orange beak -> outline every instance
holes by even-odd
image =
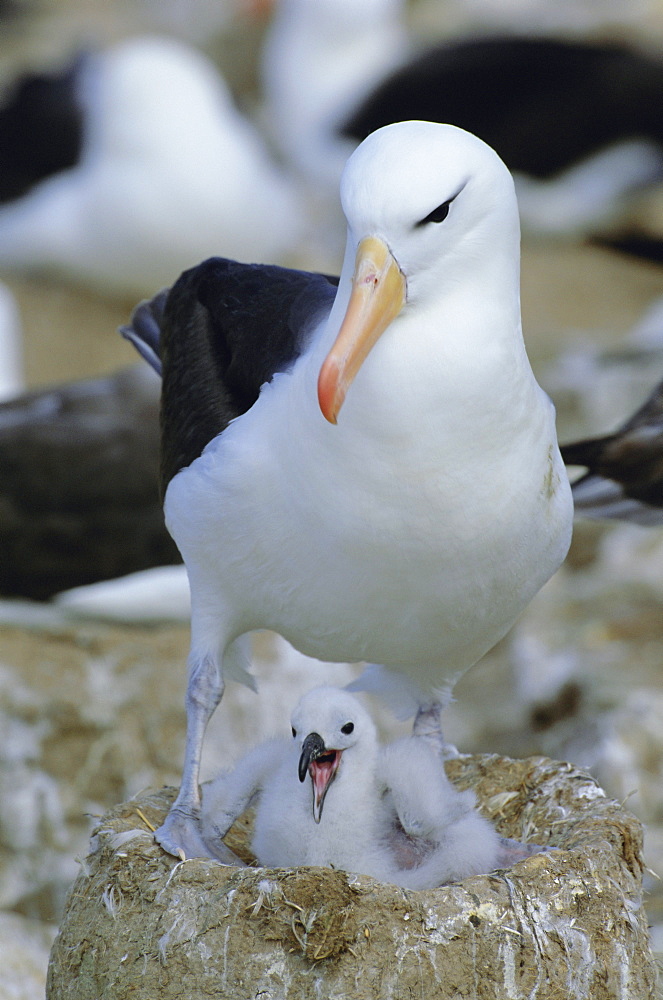
[[[267,20],[272,13],[274,5],[273,0],[241,0],[240,5],[240,10],[243,10],[247,17],[256,21]]]
[[[406,279],[386,244],[377,237],[366,237],[358,246],[350,298],[345,316],[336,339],[321,368],[318,380],[318,400],[323,415],[330,423],[335,424],[348,389],[368,354],[381,335],[401,310],[406,300]]]

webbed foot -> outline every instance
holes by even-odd
[[[163,824],[155,831],[155,838],[165,851],[182,860],[194,858],[211,858],[224,864],[245,867],[245,863],[218,839],[212,847],[203,837],[200,825],[200,819],[194,814],[176,807],[171,809]]]

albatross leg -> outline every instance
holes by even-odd
[[[224,684],[217,659],[209,654],[191,657],[186,696],[186,708],[187,724],[183,773],[179,793],[163,824],[155,833],[155,837],[164,849],[173,855],[186,858],[201,857],[212,857],[227,864],[244,865],[233,853],[220,842],[212,850],[203,837],[201,830],[201,797],[199,785],[199,774],[203,740],[207,725],[223,694]]]
[[[430,744],[442,760],[449,759],[459,756],[458,750],[444,740],[441,727],[441,714],[445,705],[439,702],[433,702],[419,707],[413,725],[413,735],[422,739]],[[553,849],[538,844],[521,842],[512,838],[499,837],[495,862],[495,868],[509,868],[514,864],[539,853],[545,853]]]
[[[441,720],[441,715],[445,705],[437,701],[419,706],[413,724],[413,736],[422,738],[432,746],[442,759],[450,759],[458,756],[459,752],[455,746],[445,741],[442,731]]]

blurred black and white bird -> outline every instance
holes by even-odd
[[[403,4],[397,0],[375,0],[358,6],[346,0],[283,0],[275,5],[274,21],[262,57],[267,120],[277,124],[273,134],[285,159],[318,186],[326,184],[334,194],[342,166],[354,146],[372,132],[389,123],[414,119],[451,123],[472,132],[494,148],[515,176],[523,228],[537,233],[575,237],[612,228],[621,217],[635,191],[663,179],[663,58],[649,51],[616,41],[581,41],[568,38],[506,34],[454,38],[418,52],[408,39]]]
[[[59,69],[51,71],[25,73],[12,82],[0,107],[0,204],[10,202],[25,195],[33,186],[46,178],[75,166],[81,154],[84,135],[84,107],[79,94],[79,84],[86,56],[81,53]]]
[[[109,294],[132,297],[151,293],[192,261],[217,252],[253,259],[286,259],[297,250],[303,227],[302,209],[296,188],[272,160],[256,129],[240,114],[225,83],[213,63],[200,52],[172,38],[136,37],[80,59],[73,70],[76,95],[83,108],[82,140],[78,160],[40,179],[17,197],[0,205],[0,268],[18,270],[47,271]],[[11,174],[11,146],[0,156],[0,166]]]
[[[157,566],[177,563],[181,559],[164,525],[159,490],[159,383],[154,374],[140,364],[114,375],[82,380],[24,393],[0,403],[0,596],[45,600],[64,590]]]
[[[332,197],[337,197],[340,174],[356,142],[355,137],[341,137],[340,125],[355,109],[359,100],[372,91],[408,54],[410,49],[409,34],[405,24],[405,0],[366,0],[362,4],[351,0],[278,0],[273,4],[272,19],[265,37],[261,62],[266,126],[285,161],[310,182],[314,191],[331,191]]]
[[[566,465],[585,467],[586,472],[571,485],[576,513],[583,517],[625,520],[644,525],[663,525],[663,382],[660,382],[646,401],[621,427],[611,433],[566,444],[560,448]]]

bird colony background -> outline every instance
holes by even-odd
[[[93,818],[146,787],[178,782],[184,735],[184,663],[187,651],[186,600],[172,594],[162,611],[158,584],[124,613],[98,602],[95,615],[79,603],[0,601],[0,1000],[42,997],[48,953],[68,887],[75,877]],[[447,735],[463,751],[496,751],[518,757],[541,753],[582,765],[645,823],[646,888],[653,949],[663,954],[663,586],[663,529],[578,521],[569,559],[502,643],[460,683],[448,714]],[[526,235],[523,245],[522,290],[526,344],[537,376],[557,405],[560,441],[611,430],[640,404],[663,375],[662,265],[625,256],[587,240]],[[204,51],[218,65],[245,112],[266,133],[259,73],[260,52],[271,14],[255,17],[255,6],[232,0],[114,0],[101,6],[90,0],[17,0],[0,4],[0,97],[23,70],[56,67],[83,44],[108,45],[133,35],[166,34]],[[27,388],[116,371],[135,362],[132,348],[118,337],[116,327],[127,319],[136,296],[87,290],[72,281],[2,269],[0,276],[16,300],[20,321],[23,374]],[[551,5],[544,0],[414,0],[402,12],[413,47],[490,30],[627,41],[663,55],[663,3],[659,0],[569,0]],[[235,687],[227,691],[206,745],[204,778],[252,743],[288,730],[290,709],[304,690],[331,677],[320,665],[307,663],[277,638],[264,633],[254,641],[260,695]],[[316,239],[316,206],[282,262],[332,272],[340,268],[340,251],[326,231]],[[663,186],[652,185],[632,200],[630,220],[663,240]],[[330,679],[342,684],[357,674],[354,667],[339,666]],[[385,737],[400,731],[376,706]],[[269,679],[278,658],[278,681]]]

